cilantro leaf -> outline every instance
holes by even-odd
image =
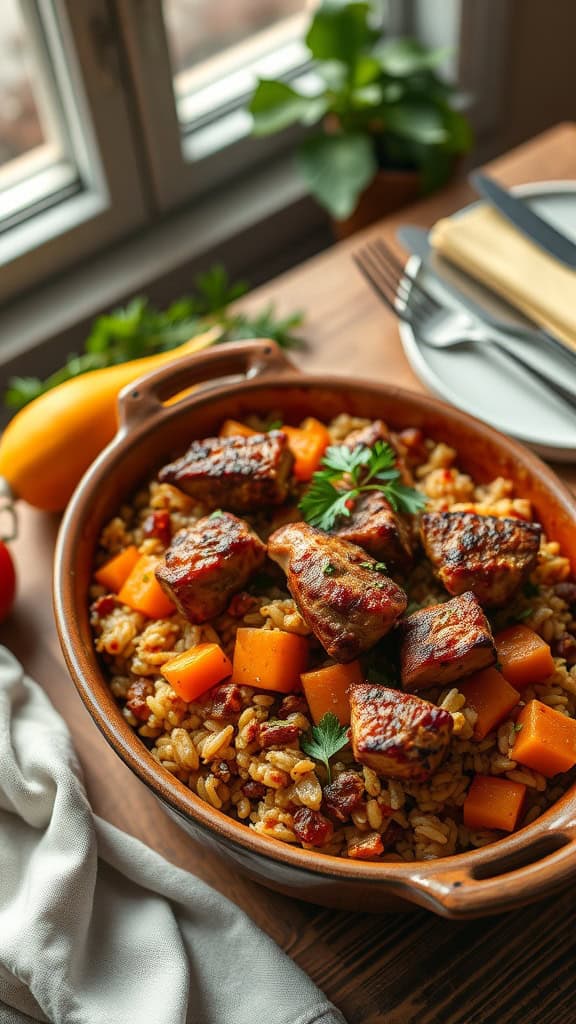
[[[310,737],[304,737],[301,741],[301,749],[311,757],[323,763],[326,767],[328,782],[331,782],[330,758],[334,755],[348,743],[348,727],[340,725],[339,720],[331,711],[323,715],[318,725],[314,726],[311,731]]]
[[[350,516],[350,511],[346,503],[355,492],[338,491],[333,484],[319,472],[313,479],[310,487],[305,493],[298,506],[302,512],[306,521],[318,528],[328,531],[334,526],[336,519],[343,516]]]
[[[423,494],[415,489],[399,483],[392,481],[384,487],[382,489],[391,505],[394,510],[414,515],[425,507],[427,500]]]
[[[351,515],[350,505],[360,494],[370,491],[380,492],[386,497],[395,511],[415,514],[426,505],[427,498],[418,491],[399,482],[401,475],[396,465],[397,455],[390,445],[378,440],[373,447],[363,446],[351,450],[345,445],[333,445],[328,448],[322,460],[320,469],[314,473],[309,487],[303,496],[298,506],[307,522],[312,525],[328,531],[334,526],[338,518]],[[345,490],[347,477],[353,485]],[[334,486],[337,481],[342,481],[342,487]]]
[[[334,445],[328,447],[323,458],[322,463],[324,474],[328,470],[332,471],[330,476],[334,475],[338,477],[345,474],[349,474],[354,479],[359,469],[367,465],[371,457],[371,449],[365,446],[361,446],[355,449],[351,449],[344,445]]]

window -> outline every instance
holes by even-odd
[[[258,203],[271,215],[303,195],[289,156],[302,128],[266,138],[253,139],[246,105],[258,75],[296,80],[301,88],[314,86],[302,37],[317,0],[2,0],[0,35],[0,302],[142,228],[150,228],[183,203],[195,203],[234,180],[234,189],[227,192],[229,204],[242,186],[248,195],[243,227],[256,219]],[[405,0],[372,0],[378,12],[387,12]]]

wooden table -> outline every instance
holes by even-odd
[[[576,899],[574,891],[511,915],[476,922],[450,923],[422,911],[402,915],[370,916],[329,911],[277,895],[248,882],[188,838],[162,811],[155,800],[111,751],[87,714],[69,678],[61,656],[51,611],[51,563],[58,518],[22,507],[20,537],[13,547],[20,575],[19,597],[13,617],[0,628],[0,641],[10,647],[42,685],[70,726],[82,764],[94,811],[157,849],[169,860],[206,880],[246,910],[319,984],[353,1024],[483,1024],[529,1022],[564,1024],[576,1021],[576,989],[570,955],[575,950],[576,932],[573,921]],[[351,241],[337,246],[263,287],[244,300],[244,307],[257,307],[273,299],[280,310],[305,309],[308,348],[293,357],[302,368],[382,379],[422,391],[402,352],[395,319],[381,307],[351,263],[349,255],[362,236]],[[505,184],[534,180],[576,178],[576,126],[565,125],[553,130],[490,165]],[[427,225],[469,201],[472,194],[464,182],[457,184],[376,227],[392,243],[398,222]],[[559,468],[561,476],[576,489],[576,469]]]

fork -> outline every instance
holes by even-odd
[[[568,403],[572,411],[576,411],[576,392],[545,373],[519,355],[514,347],[509,345],[505,340],[488,333],[484,324],[475,321],[469,314],[441,304],[416,278],[411,276],[381,238],[367,244],[352,257],[358,268],[373,289],[395,315],[414,329],[420,341],[431,348],[446,349],[473,344],[489,345],[497,349],[516,365],[521,365],[527,372]]]

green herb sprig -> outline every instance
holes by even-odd
[[[222,332],[219,342],[240,340],[257,337],[271,338],[284,348],[293,348],[302,344],[302,339],[294,333],[304,320],[300,311],[281,319],[277,317],[272,304],[252,315],[230,310],[229,306],[247,292],[249,286],[243,281],[231,282],[223,266],[215,265],[205,273],[198,275],[194,281],[194,294],[177,300],[164,310],[158,310],[142,297],[136,297],[126,305],[96,319],[93,324],[82,353],[69,355],[66,365],[44,380],[36,377],[12,377],[4,397],[5,406],[14,409],[20,409],[43,393],[72,378],[91,371],[171,350],[212,326],[219,326]]]
[[[306,737],[301,740],[302,750],[311,757],[323,763],[326,769],[328,782],[331,783],[331,775],[330,758],[334,755],[348,743],[348,730],[346,726],[341,726],[337,717],[329,711],[322,718],[318,724],[312,728],[310,738]]]
[[[330,446],[323,457],[320,470],[314,473],[310,486],[298,506],[306,521],[319,528],[328,531],[334,526],[338,519],[350,516],[354,501],[362,492],[379,491],[383,493],[394,510],[411,514],[415,514],[425,506],[427,498],[418,491],[399,482],[401,475],[396,465],[396,454],[390,445],[378,440],[372,447],[362,446],[352,449],[344,445]],[[335,487],[336,481],[345,486]]]

